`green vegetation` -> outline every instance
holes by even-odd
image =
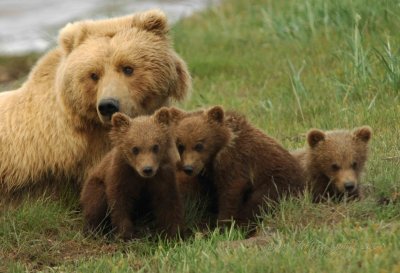
[[[230,0],[176,24],[172,32],[176,47],[190,66],[194,82],[194,91],[190,100],[180,106],[187,109],[218,104],[244,112],[252,122],[279,140],[290,150],[304,145],[304,135],[311,126],[323,129],[351,128],[368,123],[374,130],[370,156],[363,182],[367,189],[365,200],[358,202],[335,204],[311,204],[308,198],[283,202],[274,214],[265,214],[260,222],[258,236],[247,240],[240,230],[198,232],[188,240],[167,242],[146,238],[128,243],[105,238],[101,239],[86,238],[81,232],[82,218],[77,208],[77,198],[67,195],[59,201],[44,198],[25,202],[19,209],[0,211],[0,271],[19,272],[29,270],[76,272],[342,272],[400,272],[400,203],[398,199],[400,176],[400,35],[400,6],[397,0],[374,1],[370,0],[302,0],[273,1],[269,0]],[[386,202],[378,202],[384,196]],[[194,222],[191,214],[189,223]]]
[[[31,68],[39,57],[38,53],[31,53],[31,54],[19,56],[0,56],[0,91],[13,88],[17,88],[21,84],[25,77],[29,72]]]

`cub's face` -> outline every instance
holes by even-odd
[[[228,131],[224,124],[224,113],[222,107],[216,106],[207,111],[199,112],[195,114],[188,114],[187,116],[183,116],[177,123],[175,130],[176,144],[181,160],[178,165],[188,176],[198,176],[204,169],[214,158],[219,151],[227,145],[230,136]]]
[[[370,127],[366,126],[355,129],[353,132],[345,131],[333,131],[325,133],[319,130],[311,130],[308,134],[308,141],[310,148],[311,164],[312,168],[316,169],[323,175],[329,178],[330,182],[339,193],[346,193],[350,195],[357,195],[359,188],[359,178],[367,159],[368,149],[368,143],[371,137],[372,131]]]
[[[159,169],[161,163],[164,162],[169,152],[171,144],[168,122],[164,117],[162,118],[159,117],[160,113],[158,112],[153,116],[142,116],[132,119],[121,113],[117,113],[113,115],[112,122],[113,126],[110,134],[113,144],[118,147],[129,165],[141,176],[144,178],[150,178],[154,176]]]
[[[112,115],[116,112],[120,112],[132,117],[139,114],[150,114],[162,106],[168,104],[170,98],[182,99],[188,90],[190,83],[190,78],[184,63],[171,48],[171,44],[167,36],[166,18],[163,14],[147,12],[151,15],[140,15],[124,18],[118,21],[114,19],[78,23],[68,26],[62,31],[60,39],[64,48],[65,58],[60,67],[58,83],[61,91],[61,97],[66,109],[91,122],[110,124]]]

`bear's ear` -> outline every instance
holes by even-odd
[[[174,107],[170,107],[169,110],[170,116],[172,121],[177,122],[184,118],[184,117],[186,113],[183,111],[179,109]]]
[[[113,127],[113,129],[115,129],[119,131],[125,131],[129,128],[130,124],[130,118],[126,115],[122,113],[118,112],[112,115],[111,123]]]
[[[223,123],[224,119],[224,111],[222,107],[220,106],[215,106],[213,107],[207,111],[207,115],[208,121],[220,123]]]
[[[323,131],[316,129],[312,129],[308,132],[307,137],[307,141],[310,147],[315,147],[319,142],[324,140],[325,138],[325,134]]]
[[[83,22],[69,23],[62,29],[61,30],[59,34],[59,43],[66,53],[69,54],[72,50],[83,42],[87,37],[89,33],[87,26],[85,21],[81,21]]]
[[[367,126],[364,126],[357,128],[353,130],[353,136],[357,139],[361,140],[366,143],[368,143],[372,135],[372,131],[371,127]]]
[[[160,35],[165,36],[168,32],[167,18],[163,12],[159,10],[150,10],[146,12],[139,12],[132,15],[100,20],[90,20],[80,21],[73,23],[69,23],[59,32],[59,43],[66,52],[68,54],[76,47],[82,43],[89,36],[93,35],[97,37],[113,37],[117,32],[135,27],[141,29]]]
[[[192,81],[188,68],[186,64],[175,52],[170,52],[173,56],[174,62],[175,63],[176,75],[177,77],[174,85],[173,83],[170,88],[170,95],[175,99],[178,101],[182,101],[184,99],[190,94],[191,90],[191,85]]]
[[[163,107],[161,108],[155,112],[154,117],[157,123],[158,122],[160,124],[168,125],[170,124],[171,116],[168,108],[167,107]]]
[[[135,14],[132,21],[131,26],[133,27],[137,27],[156,34],[159,35],[165,35],[168,33],[169,29],[166,16],[165,13],[160,10],[156,9],[155,9],[144,12]]]

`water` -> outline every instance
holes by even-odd
[[[212,0],[191,0],[187,1],[177,0],[155,0],[151,1],[139,0],[66,0],[62,1],[50,0],[0,0],[0,54],[20,54],[33,51],[43,51],[55,44],[57,40],[57,31],[69,22],[82,19],[96,19],[124,15],[153,8],[159,8],[167,14],[169,21],[173,23],[180,18],[205,8],[210,4],[217,2]]]

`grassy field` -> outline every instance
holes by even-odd
[[[369,160],[363,180],[366,189],[366,198],[360,202],[312,204],[308,198],[283,202],[274,215],[266,214],[260,222],[257,236],[247,240],[241,231],[234,229],[224,231],[212,230],[207,233],[198,232],[186,241],[163,241],[146,238],[128,243],[107,239],[86,238],[81,232],[82,222],[76,195],[66,193],[63,199],[57,202],[46,197],[27,201],[18,209],[0,211],[0,272],[46,271],[53,272],[277,272],[400,272],[400,203],[396,197],[400,189],[400,34],[400,2],[393,0],[374,1],[370,0],[290,0],[284,1],[262,0],[227,0],[219,6],[179,22],[173,29],[173,36],[177,50],[189,64],[194,81],[194,91],[191,98],[181,106],[186,109],[218,104],[244,112],[252,122],[280,141],[290,150],[303,146],[305,133],[311,126],[323,129],[350,128],[366,124],[374,129]],[[5,61],[0,58],[0,66]]]

